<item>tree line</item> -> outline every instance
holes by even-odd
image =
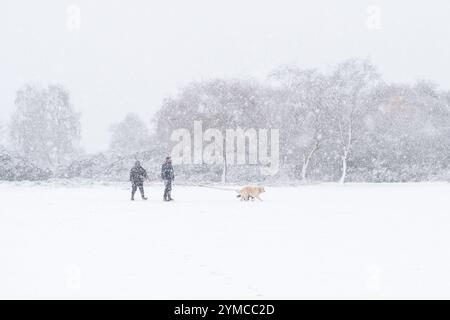
[[[303,69],[297,66],[282,66],[272,72],[263,80],[237,78],[233,79],[213,79],[189,83],[175,95],[165,98],[150,124],[131,113],[120,122],[111,126],[111,142],[108,152],[92,155],[85,154],[80,147],[81,115],[73,109],[68,91],[58,84],[42,88],[28,85],[18,91],[15,102],[16,110],[8,126],[0,125],[0,134],[7,135],[9,153],[28,160],[38,167],[53,172],[72,172],[71,177],[89,177],[98,175],[123,177],[132,159],[137,158],[156,168],[161,160],[169,153],[174,143],[170,138],[173,131],[182,128],[190,129],[195,121],[202,121],[204,127],[222,130],[233,128],[275,128],[280,130],[280,170],[275,176],[263,177],[254,165],[210,165],[200,164],[179,166],[177,170],[185,181],[265,181],[278,182],[305,181],[341,181],[400,182],[409,181],[446,180],[449,172],[450,142],[450,91],[441,90],[432,82],[420,80],[412,84],[386,83],[370,61],[354,59],[345,61],[323,71],[318,69]]]

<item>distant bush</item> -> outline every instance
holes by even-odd
[[[31,181],[44,180],[48,179],[53,176],[51,170],[40,168],[28,160],[22,157],[10,154],[4,151],[0,152],[0,180],[15,181],[29,180]]]
[[[93,178],[101,174],[105,169],[105,165],[108,161],[106,156],[103,154],[98,154],[86,158],[73,161],[66,169],[62,171],[58,174],[60,178]]]
[[[109,153],[101,153],[84,157],[84,158],[72,161],[67,167],[62,170],[59,170],[56,176],[59,178],[88,178],[115,181],[128,181],[130,170],[136,160],[140,160],[143,166],[147,169],[150,180],[159,180],[159,172],[162,159],[157,158],[149,152],[139,152],[129,155],[120,155]]]

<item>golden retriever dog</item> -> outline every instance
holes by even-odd
[[[253,200],[256,198],[262,201],[262,199],[258,196],[262,193],[266,191],[265,190],[264,187],[257,187],[251,186],[247,186],[241,189],[242,190],[237,191],[238,193],[237,197],[242,199],[240,200],[243,201],[247,201],[251,198]]]

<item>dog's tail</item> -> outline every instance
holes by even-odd
[[[240,198],[242,196],[239,194],[235,197]]]

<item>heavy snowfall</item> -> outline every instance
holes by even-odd
[[[350,1],[344,4],[329,0],[311,1],[177,1],[128,2],[124,1],[4,1],[0,5],[0,286],[0,298],[210,299],[391,298],[450,298],[450,201],[450,69],[449,22],[450,2],[436,0],[430,6],[420,1]],[[240,187],[264,188],[261,200],[237,198]],[[162,165],[170,155],[174,159],[169,181],[162,174]],[[130,193],[143,183],[147,201]],[[134,181],[130,169],[139,161],[138,175]],[[241,132],[244,136],[228,139],[229,132]],[[267,145],[259,139],[267,133]]]

